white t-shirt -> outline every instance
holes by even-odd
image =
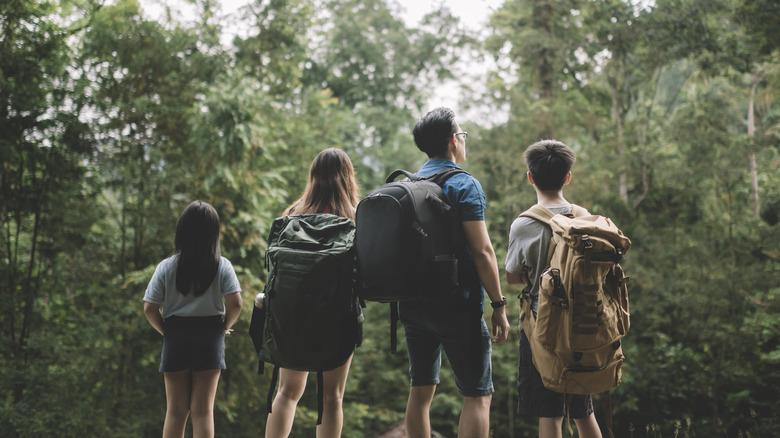
[[[225,315],[223,296],[241,291],[240,285],[231,262],[223,256],[221,258],[215,279],[203,294],[196,297],[192,293],[185,295],[179,293],[176,287],[176,275],[178,264],[178,253],[159,263],[145,292],[143,301],[161,305],[163,318],[175,315],[184,317],[197,316]]]

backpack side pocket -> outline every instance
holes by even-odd
[[[538,343],[551,350],[554,349],[557,340],[560,324],[562,323],[563,313],[569,307],[559,270],[555,269],[549,268],[540,276],[539,298],[537,316],[534,332],[532,336],[536,339]]]

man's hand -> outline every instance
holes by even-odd
[[[493,309],[491,317],[493,342],[495,344],[499,344],[505,341],[508,337],[510,326],[506,314],[506,306]]]

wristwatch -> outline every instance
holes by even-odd
[[[504,296],[502,296],[500,301],[491,301],[490,304],[492,308],[499,308],[505,306],[507,303],[506,297]]]

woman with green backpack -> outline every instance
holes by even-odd
[[[354,220],[356,208],[360,198],[353,166],[347,154],[341,150],[334,147],[321,151],[311,164],[307,183],[302,195],[283,212],[284,216],[326,213]],[[273,401],[267,421],[265,434],[266,438],[288,437],[292,429],[297,404],[303,395],[309,373],[305,371],[297,371],[281,367],[279,371],[279,389]],[[322,421],[317,427],[316,434],[318,438],[341,436],[343,421],[342,401],[352,357],[351,354],[344,364],[334,369],[322,372]]]

